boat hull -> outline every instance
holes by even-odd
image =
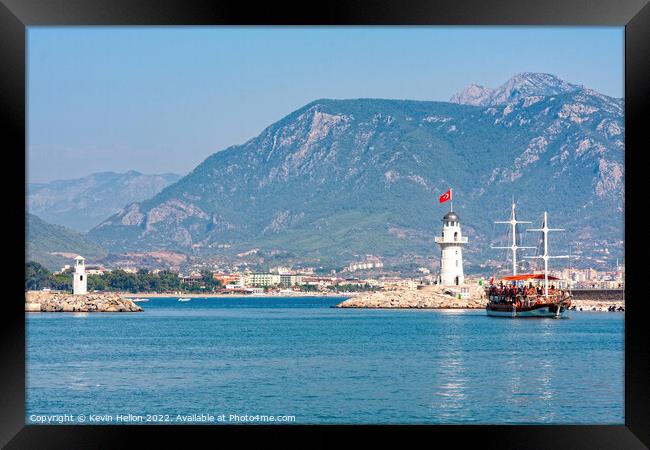
[[[566,311],[566,307],[564,305],[560,305],[553,303],[546,303],[544,304],[538,304],[527,307],[514,307],[513,305],[493,304],[488,304],[486,311],[488,316],[499,317],[524,318],[533,317],[544,317],[559,318]]]

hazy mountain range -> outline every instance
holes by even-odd
[[[87,236],[114,252],[168,249],[203,255],[256,248],[334,262],[348,261],[369,253],[381,256],[420,255],[438,258],[439,251],[432,238],[440,232],[440,219],[449,206],[437,204],[438,195],[453,187],[455,209],[470,240],[466,253],[468,261],[478,263],[491,254],[489,243],[501,233],[491,222],[505,219],[513,196],[520,206],[520,218],[538,221],[545,209],[551,214],[551,223],[570,231],[557,241],[556,252],[565,252],[570,240],[572,251],[596,256],[606,244],[612,254],[622,254],[624,181],[624,138],[623,101],[545,74],[522,73],[495,89],[472,85],[445,102],[373,99],[317,100],[284,117],[247,142],[212,154],[189,174],[165,187],[143,200],[142,196],[94,227]],[[59,222],[79,209],[72,200],[68,209],[49,211],[43,195],[30,197],[30,204],[41,208],[41,216]],[[108,197],[128,198],[115,192]]]
[[[87,231],[108,217],[118,212],[125,206],[133,202],[145,200],[160,192],[163,188],[180,179],[182,175],[172,174],[162,174],[146,175],[133,170],[125,173],[106,172],[97,173],[78,179],[53,181],[48,183],[29,183],[27,187],[27,203],[29,212],[37,215],[48,222],[65,226],[80,231]]]

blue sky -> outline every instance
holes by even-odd
[[[610,96],[624,97],[624,29],[620,27],[161,27],[29,27],[28,32],[28,176],[30,183],[73,178],[101,171],[137,170],[146,173],[186,173],[214,152],[245,142],[285,115],[317,98],[385,98],[445,101],[471,82],[494,88],[519,72],[550,72],[572,83],[582,84]]]

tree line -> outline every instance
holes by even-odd
[[[92,274],[87,276],[87,291],[125,291],[134,293],[139,292],[208,292],[216,290],[221,284],[213,278],[212,274],[206,271],[201,273],[201,277],[195,281],[195,284],[184,284],[176,272],[168,271],[161,271],[155,274],[143,269],[133,273],[118,269],[100,275]],[[53,273],[37,262],[30,261],[26,263],[25,274],[25,290],[40,290],[44,288],[49,288],[55,290],[72,291],[72,270],[60,273]]]

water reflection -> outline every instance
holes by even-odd
[[[439,362],[437,382],[434,401],[431,406],[438,419],[442,422],[452,421],[462,415],[466,407],[467,400],[466,383],[467,385],[466,367],[464,359],[462,338],[463,334],[463,328],[462,317],[457,319],[451,318],[446,338],[440,341],[444,343],[438,355]]]

